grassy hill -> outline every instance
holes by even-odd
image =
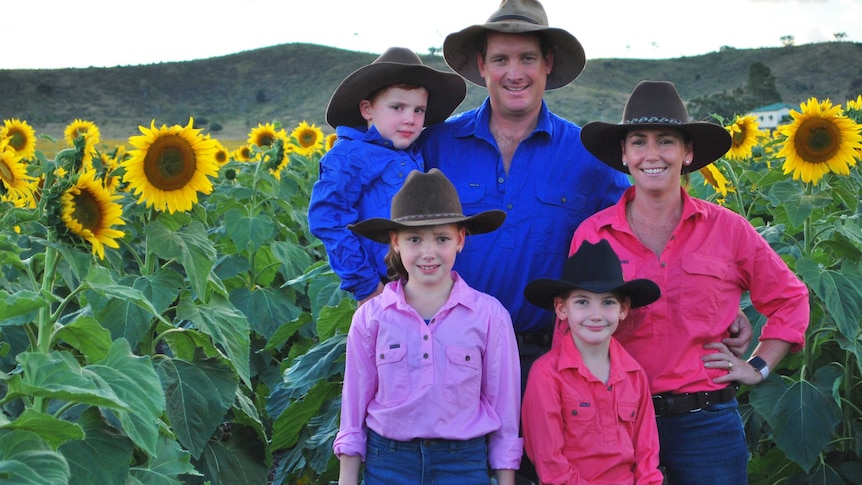
[[[217,123],[224,128],[213,136],[225,139],[243,139],[256,124],[280,120],[288,129],[303,120],[331,131],[324,121],[324,111],[330,95],[344,77],[357,68],[372,61],[376,55],[307,44],[286,44],[209,59],[181,62],[107,68],[40,70],[0,70],[0,117],[25,119],[39,132],[60,138],[64,127],[76,118],[95,122],[106,139],[120,139],[139,134],[138,125],[185,124],[192,115],[205,126]],[[769,68],[784,102],[796,105],[812,96],[842,104],[862,93],[862,43],[831,42],[809,45],[759,49],[727,49],[705,55],[662,60],[590,59],[580,77],[568,86],[547,93],[546,100],[553,111],[579,124],[593,120],[618,121],[628,93],[640,79],[673,80],[685,99],[724,92],[746,85],[749,65],[760,62]],[[468,83],[468,95],[458,112],[477,106],[485,98],[485,89]],[[425,64],[448,70],[442,57],[422,56]]]

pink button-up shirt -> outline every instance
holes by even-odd
[[[609,350],[611,368],[607,385],[598,379],[586,368],[570,334],[561,334],[562,342],[537,360],[531,367],[522,407],[522,421],[527,455],[534,462],[542,485],[616,484],[660,485],[664,478],[659,470],[659,447],[657,427],[647,377],[636,361],[612,337]]]
[[[727,385],[714,383],[713,378],[726,374],[724,369],[704,367],[701,356],[714,351],[702,348],[704,344],[719,341],[730,334],[727,329],[738,313],[742,294],[747,291],[756,310],[768,318],[759,338],[781,340],[791,343],[795,352],[802,348],[810,316],[807,288],[768,243],[745,218],[725,208],[690,196],[681,188],[683,207],[681,219],[661,255],[657,256],[636,238],[626,219],[625,205],[635,197],[635,187],[630,187],[619,202],[587,219],[575,232],[571,246],[572,254],[585,239],[594,243],[601,239],[607,239],[620,258],[625,279],[648,278],[657,283],[662,292],[659,300],[647,306],[633,310],[620,325],[614,336],[645,370],[653,393],[706,391],[719,389]]]
[[[519,436],[520,390],[520,363],[510,316],[506,309],[494,298],[471,288],[453,271],[455,283],[447,302],[428,323],[406,302],[401,282],[388,283],[381,294],[356,309],[347,339],[346,366],[343,386],[340,430],[332,447],[336,455],[358,455],[365,461],[367,428],[389,439],[407,441],[418,438],[464,440],[488,435],[489,464],[495,469],[518,469],[524,442]]]

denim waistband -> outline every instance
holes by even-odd
[[[400,441],[386,438],[369,429],[368,432],[368,444],[373,443],[377,446],[386,447],[392,450],[415,450],[426,449],[451,450],[468,449],[486,442],[486,436],[482,436],[466,440],[454,440],[437,438],[431,439],[418,438],[407,441]]]

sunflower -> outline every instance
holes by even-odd
[[[66,127],[64,133],[64,139],[68,146],[75,147],[75,140],[79,137],[83,137],[85,142],[84,154],[82,163],[85,168],[92,167],[93,153],[100,140],[100,131],[96,125],[92,122],[79,119],[76,119]]]
[[[778,153],[777,157],[784,157],[783,174],[793,173],[793,180],[801,179],[805,183],[816,183],[829,171],[843,175],[849,175],[849,167],[855,165],[856,150],[862,148],[862,135],[860,135],[860,125],[841,114],[841,106],[833,106],[829,100],[820,103],[814,98],[810,98],[807,103],[801,103],[801,113],[794,110],[790,112],[793,122],[778,129],[786,139],[784,145]]]
[[[112,194],[102,186],[102,182],[97,179],[95,171],[87,170],[82,172],[77,181],[61,195],[61,219],[67,229],[72,233],[92,244],[92,253],[104,260],[104,247],[119,248],[116,239],[121,238],[125,235],[123,231],[112,229],[111,226],[126,224],[122,219],[122,206],[116,202],[121,196]]]
[[[856,100],[848,100],[846,106],[845,111],[862,111],[862,95],[858,95]]]
[[[8,145],[15,150],[18,155],[25,159],[29,160],[35,158],[36,146],[36,134],[34,129],[25,121],[14,119],[4,120],[4,126],[2,131],[3,137],[8,140]]]
[[[131,157],[120,165],[126,169],[123,180],[136,195],[140,195],[139,203],[146,202],[147,208],[151,206],[160,211],[167,209],[171,214],[177,211],[188,211],[197,200],[197,192],[208,194],[213,190],[210,178],[218,174],[218,166],[215,160],[216,141],[200,135],[200,129],[193,129],[193,122],[191,118],[188,125],[156,128],[154,119],[149,129],[140,125],[141,135],[131,137],[129,141],[136,149],[130,151]]]
[[[286,140],[286,133],[284,129],[278,129],[271,123],[264,124],[258,124],[258,127],[254,128],[250,131],[247,143],[258,147],[271,147],[276,139]]]
[[[727,158],[738,160],[742,160],[751,157],[753,146],[757,145],[758,141],[764,134],[760,129],[755,116],[745,116],[741,117],[737,115],[735,121],[730,125],[725,127],[732,137],[732,144],[727,154]]]
[[[290,137],[296,141],[295,152],[300,155],[309,156],[323,149],[324,135],[320,128],[313,124],[309,125],[307,122],[303,121],[291,132]]]
[[[214,156],[215,161],[219,167],[223,166],[230,161],[230,154],[223,144],[215,140],[216,146],[216,150]]]
[[[231,156],[235,160],[241,162],[251,162],[251,148],[247,145],[243,145],[232,152]]]
[[[330,149],[331,150],[338,138],[337,134],[333,133],[326,136],[324,147],[325,145],[325,150],[327,153]]]
[[[727,179],[715,164],[710,164],[698,169],[704,179],[704,185],[712,185],[716,192],[721,194],[722,197],[726,197],[729,192],[734,192],[735,190],[729,183]]]
[[[9,138],[0,139],[0,194],[8,197],[13,201],[19,199],[32,200],[35,189],[35,178],[31,176],[27,175],[27,166],[22,157],[14,148],[9,145]]]

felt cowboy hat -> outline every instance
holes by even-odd
[[[446,62],[455,71],[471,82],[480,86],[487,86],[478,69],[477,55],[488,31],[492,31],[510,34],[541,33],[554,52],[554,64],[546,82],[546,90],[562,87],[574,80],[584,69],[586,61],[584,50],[580,43],[573,35],[562,29],[549,27],[547,16],[541,3],[535,0],[503,0],[498,10],[492,14],[486,23],[472,26],[448,35],[444,41],[443,51]]]
[[[329,102],[326,111],[326,122],[334,128],[341,125],[351,126],[365,126],[367,122],[360,113],[359,104],[373,93],[385,87],[395,84],[412,84],[422,86],[428,90],[428,102],[425,119],[425,125],[442,122],[456,109],[466,96],[466,84],[462,78],[455,73],[440,71],[424,65],[416,54],[408,49],[400,47],[391,47],[371,63],[358,69],[345,78],[336,89]]]
[[[634,89],[627,100],[624,110],[622,120],[619,124],[600,122],[590,122],[583,127],[580,135],[583,145],[595,156],[604,163],[621,172],[630,173],[627,167],[623,165],[621,143],[630,129],[637,128],[651,128],[674,127],[684,132],[693,143],[693,158],[690,164],[683,166],[682,173],[693,172],[713,162],[725,154],[731,146],[732,138],[725,128],[715,123],[691,121],[686,107],[673,83],[666,81],[641,81]]]
[[[391,219],[372,218],[347,226],[350,230],[359,235],[384,243],[389,243],[389,232],[414,227],[430,226],[454,223],[466,228],[468,234],[478,234],[490,232],[501,226],[506,216],[505,212],[498,210],[489,210],[470,216],[464,216],[456,188],[441,171],[435,168],[426,173],[415,170],[408,175],[401,189],[396,193],[391,202]]]
[[[656,301],[660,296],[660,288],[650,279],[635,279],[627,282],[623,280],[623,274],[619,258],[607,241],[603,239],[595,244],[585,241],[572,256],[567,259],[560,279],[539,279],[529,282],[524,291],[525,298],[535,305],[554,311],[554,298],[575,289],[580,289],[596,293],[619,293],[631,298],[631,308],[641,307]]]

